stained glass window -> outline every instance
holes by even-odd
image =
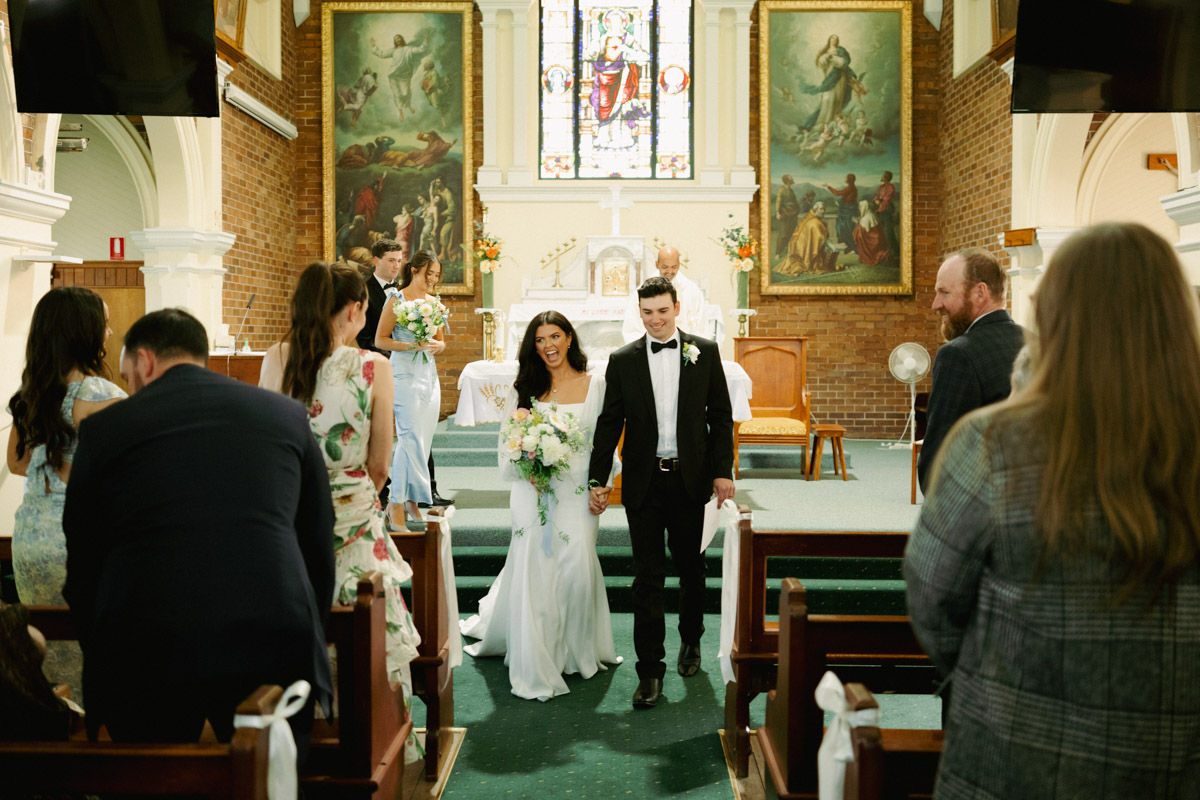
[[[618,6],[602,0],[541,0],[541,178],[692,178],[691,0],[624,0]]]

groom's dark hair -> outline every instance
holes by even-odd
[[[670,280],[660,276],[657,276],[646,279],[637,290],[638,299],[648,299],[666,294],[670,294],[673,303],[679,302],[676,289]]]

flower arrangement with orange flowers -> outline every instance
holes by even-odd
[[[717,242],[722,246],[735,272],[750,272],[755,268],[758,250],[758,243],[741,225],[724,229],[721,236]]]
[[[482,223],[476,223],[476,237],[474,243],[474,254],[479,264],[481,273],[487,275],[499,268],[499,263],[503,241],[493,234],[486,233]]]

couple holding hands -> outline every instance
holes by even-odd
[[[613,644],[607,597],[596,549],[599,516],[607,509],[613,475],[623,469],[623,496],[634,560],[634,637],[639,685],[633,696],[633,708],[653,708],[661,698],[666,665],[663,589],[666,575],[664,535],[680,580],[678,673],[688,678],[700,668],[706,564],[700,547],[705,504],[715,493],[718,505],[733,496],[731,404],[717,344],[676,328],[679,305],[676,289],[669,280],[655,276],[638,288],[640,316],[647,334],[613,353],[604,376],[587,373],[587,361],[570,321],[554,310],[538,315],[527,328],[519,353],[519,372],[506,407],[506,419],[517,409],[572,414],[593,445],[571,454],[569,468],[552,477],[553,501],[514,471],[501,440],[501,470],[513,482],[510,498],[513,534],[505,566],[480,605],[480,613],[461,623],[463,634],[481,640],[465,649],[473,656],[505,656],[514,695],[544,701],[569,691],[562,675],[578,673],[588,679],[608,663],[620,663]],[[625,438],[619,463],[614,457],[623,430]]]

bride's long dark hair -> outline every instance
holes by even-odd
[[[581,347],[579,337],[569,320],[561,313],[551,310],[536,315],[527,326],[518,354],[519,370],[514,384],[520,408],[531,408],[531,398],[542,397],[551,387],[551,378],[545,363],[537,353],[536,340],[538,328],[544,325],[558,326],[570,340],[566,355],[567,363],[578,372],[586,372],[588,360]]]

